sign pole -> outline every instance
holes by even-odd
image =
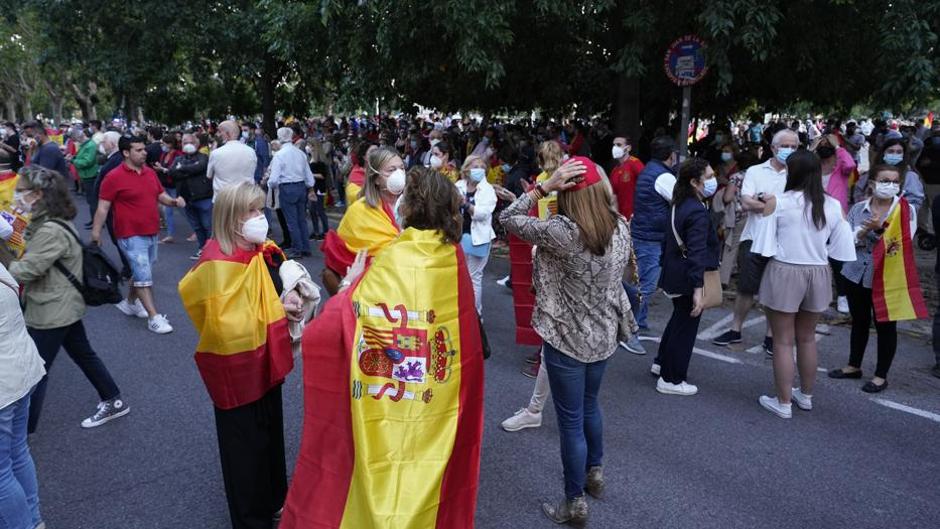
[[[679,143],[679,154],[680,160],[685,160],[688,154],[689,126],[691,111],[690,113],[691,99],[691,85],[685,85],[682,89],[682,107]]]

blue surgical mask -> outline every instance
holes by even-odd
[[[787,147],[780,147],[775,155],[778,161],[785,164],[789,156],[795,152],[795,149]]]
[[[703,196],[707,198],[713,196],[717,189],[718,185],[717,179],[712,178],[704,181]]]
[[[412,140],[410,143],[410,145],[413,150],[416,149],[417,149],[417,141]]]
[[[508,173],[511,169],[511,167],[508,163],[504,163],[503,165],[502,163],[502,169],[504,173]]]
[[[721,158],[723,162],[728,162],[733,160],[734,156],[732,152],[722,152],[721,154]]]
[[[901,163],[904,158],[903,154],[891,153],[884,153],[884,159],[885,163],[892,165],[897,165]]]
[[[470,178],[475,182],[481,182],[485,177],[485,168],[471,168],[469,172]]]

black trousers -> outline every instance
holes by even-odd
[[[273,529],[273,515],[282,508],[286,497],[287,485],[283,426],[282,393],[280,384],[257,401],[229,410],[215,409],[215,416],[223,478],[233,529]]]
[[[36,430],[41,412],[47,387],[49,373],[59,350],[63,348],[95,388],[101,401],[109,400],[120,396],[120,391],[104,364],[91,347],[81,320],[68,326],[50,329],[27,328],[29,334],[35,343],[39,354],[44,361],[47,372],[37,385],[31,397],[27,431],[32,434]]]
[[[661,365],[661,376],[666,382],[677,384],[685,381],[701,317],[694,317],[690,315],[692,308],[692,295],[683,295],[672,299],[673,305],[673,313],[663,333],[655,363]]]
[[[860,369],[868,342],[870,333],[870,328],[873,318],[873,307],[872,290],[850,281],[846,281],[848,301],[852,322],[849,365]],[[876,321],[875,326],[877,334],[877,360],[875,377],[886,378],[897,349],[897,322],[890,322],[880,323]]]
[[[292,248],[292,241],[289,230],[287,222],[282,209],[276,209],[276,214],[282,234],[282,242],[280,247],[285,249],[288,248]]]
[[[936,364],[940,366],[940,302],[938,302],[938,306],[935,312],[933,323],[932,335],[933,349],[935,354]],[[931,211],[935,237],[940,238],[940,193],[932,200]],[[937,246],[937,260],[935,266],[935,275],[937,279],[938,288],[940,288],[940,243]]]

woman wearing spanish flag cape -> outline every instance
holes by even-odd
[[[366,158],[364,186],[358,199],[349,205],[337,229],[328,232],[321,248],[324,255],[325,267],[322,276],[324,286],[332,296],[339,289],[339,281],[360,250],[367,250],[369,257],[374,257],[399,235],[399,229],[394,212],[394,206],[405,186],[406,178],[403,160],[393,148],[381,147],[370,151]]]
[[[269,529],[284,500],[287,488],[281,393],[281,385],[293,366],[291,334],[310,308],[304,302],[315,288],[301,264],[285,260],[284,253],[266,237],[268,226],[262,211],[265,195],[261,188],[249,182],[224,189],[216,194],[213,215],[213,238],[207,241],[199,260],[180,282],[179,291],[184,305],[199,334],[195,360],[214,407],[223,478],[233,529]]]
[[[473,289],[461,247],[461,197],[452,183],[435,170],[413,169],[399,209],[404,232],[376,256],[360,279],[354,266],[343,282],[352,282],[328,302],[323,313],[306,328],[303,340],[305,409],[303,439],[279,529],[464,529],[473,528],[482,433],[483,357]]]

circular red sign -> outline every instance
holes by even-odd
[[[698,82],[706,75],[708,68],[705,59],[704,51],[707,46],[702,39],[694,35],[686,35],[673,42],[668,48],[664,58],[664,70],[671,81],[680,86],[689,86]]]

